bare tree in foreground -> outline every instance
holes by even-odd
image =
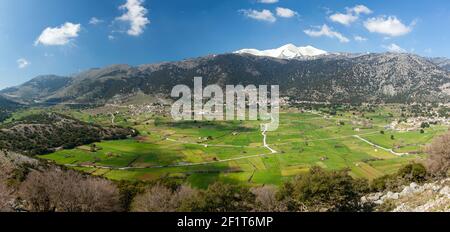
[[[437,175],[446,175],[449,170],[450,166],[450,132],[447,133],[433,140],[432,144],[428,146],[427,150],[429,154],[428,163],[428,167],[430,172]]]
[[[74,171],[49,170],[44,173],[37,171],[33,171],[22,184],[20,193],[22,198],[26,201],[30,210],[37,212],[47,212],[51,211],[64,212],[109,212],[120,211],[119,193],[116,187],[110,182],[103,179],[91,177],[86,177]]]
[[[135,197],[132,207],[132,210],[136,212],[169,212],[186,211],[190,211],[189,207],[186,204],[197,197],[198,193],[197,191],[189,187],[185,186],[181,186],[178,190],[174,191],[168,188],[158,184],[152,187],[144,193]]]
[[[255,203],[254,208],[253,210],[257,212],[280,212],[287,211],[287,209],[286,205],[282,202],[278,201],[276,196],[277,194],[277,190],[275,187],[271,186],[262,186],[264,187],[260,187],[252,188],[251,191],[255,196]]]
[[[9,204],[12,198],[11,196],[9,187],[6,185],[6,181],[14,168],[12,164],[8,158],[7,160],[6,154],[4,151],[0,151],[0,212],[6,212],[11,211],[11,208]]]
[[[11,211],[11,208],[9,204],[11,199],[10,193],[8,188],[4,182],[4,181],[0,176],[0,212],[6,212]]]

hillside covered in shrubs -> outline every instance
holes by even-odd
[[[126,137],[138,135],[136,131],[130,128],[114,127],[103,127],[94,124],[83,122],[67,116],[55,113],[41,113],[24,117],[20,119],[0,126],[0,147],[5,150],[14,151],[24,154],[33,155],[45,154],[60,148],[69,149],[82,145],[105,140],[125,139]]]

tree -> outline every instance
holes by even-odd
[[[399,169],[398,173],[397,171],[397,176],[403,179],[407,182],[414,182],[421,183],[425,181],[426,181],[428,173],[424,165],[416,163],[412,163],[414,164],[410,164],[406,165]]]
[[[11,206],[10,208],[9,202],[11,201],[11,197],[9,189],[5,183],[5,182],[0,176],[0,212],[7,212],[11,211]]]
[[[175,212],[177,207],[172,204],[172,191],[168,188],[158,184],[158,185],[154,186],[147,191],[143,194],[136,196],[132,205],[132,210],[136,212]]]
[[[427,122],[422,122],[421,124],[421,128],[426,129],[424,128],[429,128],[430,126],[431,125]]]
[[[94,143],[90,145],[90,152],[96,152],[97,150],[96,143],[95,145]]]
[[[209,186],[208,189],[200,194],[200,198],[197,206],[193,208],[193,211],[206,212],[246,212],[251,211],[254,201],[254,196],[248,188],[242,186],[234,185],[230,185],[218,182]]]
[[[0,212],[7,212],[12,211],[12,209],[10,205],[10,201],[12,200],[11,191],[10,187],[7,185],[7,181],[11,178],[11,173],[13,173],[15,169],[15,167],[13,163],[7,158],[8,154],[6,151],[4,151],[0,150]]]
[[[131,211],[131,208],[133,201],[138,194],[141,194],[145,192],[147,185],[143,182],[132,182],[124,180],[123,180],[119,182],[118,181],[117,185],[119,189],[121,206],[124,210],[125,211]]]
[[[447,175],[450,167],[450,132],[447,133],[439,137],[434,139],[432,143],[427,148],[427,152],[429,156],[427,163],[429,170],[432,174],[440,176]]]
[[[356,211],[360,209],[360,199],[368,190],[368,185],[367,181],[359,180],[355,180],[349,175],[347,170],[328,172],[319,167],[312,167],[308,173],[296,177],[291,181],[284,184],[280,191],[280,198],[289,201],[288,206],[292,211],[302,211],[306,209],[308,211]]]
[[[402,191],[404,185],[408,185],[412,182],[421,183],[425,182],[428,177],[428,173],[425,166],[419,163],[413,163],[401,167],[395,174],[387,175],[379,177],[373,180],[371,184],[371,190],[375,192],[381,192],[386,190],[393,191]]]
[[[118,189],[110,182],[104,179],[90,177],[86,177],[74,171],[50,170],[44,172],[34,171],[29,174],[27,178],[22,184],[20,190],[20,195],[28,203],[29,211],[40,212],[113,212],[121,210],[120,205]]]
[[[171,189],[160,184],[157,184],[149,189],[144,193],[136,196],[132,205],[132,211],[139,212],[164,212],[191,211],[191,206],[190,202],[196,200],[199,192],[187,186],[180,186],[177,190],[173,191]]]
[[[287,211],[287,207],[286,203],[278,200],[277,197],[277,190],[275,187],[271,186],[264,186],[262,187],[256,187],[251,189],[251,192],[254,194],[255,198],[255,202],[253,207],[253,211],[258,212],[283,212]]]

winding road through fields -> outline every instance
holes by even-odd
[[[267,154],[258,154],[260,155],[255,155],[239,157],[227,159],[196,163],[186,163],[170,165],[157,166],[147,167],[111,167],[105,166],[89,165],[71,164],[67,164],[64,166],[71,167],[94,168],[100,169],[117,170],[127,170],[150,169],[164,168],[177,167],[182,167],[199,166],[211,164],[228,162],[240,160],[267,156]],[[223,145],[219,145],[203,144],[193,143],[181,142],[177,140],[166,138],[167,141],[175,142],[185,144],[194,145],[198,145],[206,147],[231,147],[236,148],[251,147],[249,146],[245,146]],[[263,139],[263,146],[269,150],[273,154],[277,154],[278,152],[272,148],[267,144],[267,125],[262,133]]]
[[[271,150],[269,151],[273,154],[279,153],[278,152],[270,147],[267,143],[267,130],[268,126],[266,125],[264,125],[264,129],[262,133],[263,139],[263,146],[269,150]]]
[[[246,156],[239,157],[227,159],[210,161],[206,162],[192,163],[181,163],[169,165],[165,165],[146,167],[133,167],[129,166],[125,167],[113,167],[92,165],[72,164],[67,164],[64,166],[71,167],[94,168],[100,169],[117,170],[128,170],[151,169],[165,168],[178,167],[185,167],[200,166],[218,163],[222,163],[253,158],[262,157],[267,157],[265,156],[280,154],[273,148],[267,143],[267,125],[264,125],[264,129],[261,134],[263,147],[271,152],[268,154],[262,154]],[[362,141],[370,145],[385,151],[389,152],[394,155],[399,156],[410,155],[407,153],[396,153],[393,149],[389,149],[373,143],[361,137],[361,136],[366,135],[378,133],[379,132],[372,132],[370,133],[362,134],[320,139],[309,141],[317,141],[336,140],[344,138],[353,137]],[[207,144],[195,143],[183,141],[176,140],[176,139],[167,138],[164,140],[176,143],[208,147],[238,148],[258,148],[261,146],[243,146],[220,144]],[[112,123],[114,123],[115,116],[112,113]],[[286,143],[279,143],[278,145],[288,144]]]
[[[393,150],[394,149],[389,149],[373,143],[363,138],[358,135],[356,135],[352,136],[362,141],[375,147],[385,151],[389,152],[394,155],[399,156],[409,155],[409,153],[398,153]]]

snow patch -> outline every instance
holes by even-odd
[[[248,54],[258,56],[270,57],[284,59],[291,59],[307,57],[311,57],[328,54],[327,52],[316,48],[311,46],[299,47],[292,44],[288,44],[279,48],[267,50],[248,49],[244,49],[234,52],[236,54]]]

